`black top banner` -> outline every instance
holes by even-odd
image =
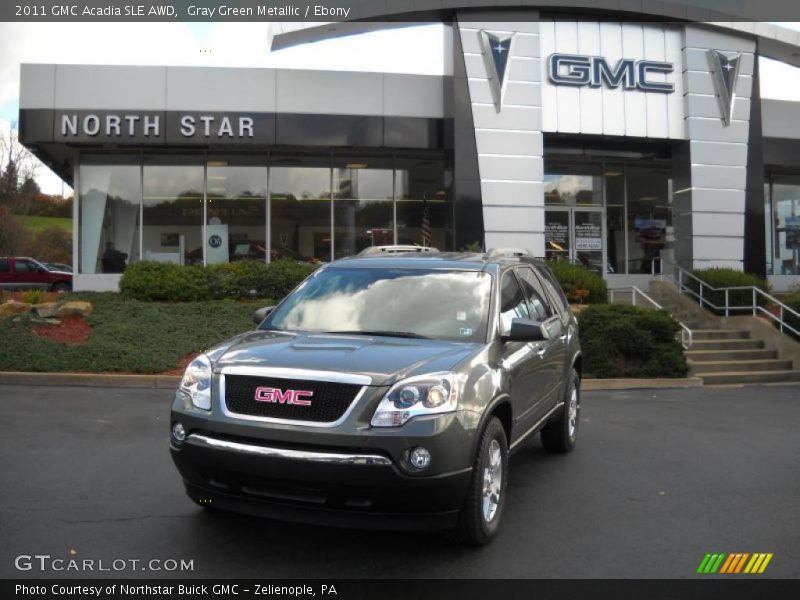
[[[728,22],[733,21],[771,22],[800,20],[800,3],[786,0],[670,0],[650,2],[646,0],[498,0],[173,0],[158,1],[86,0],[78,2],[51,0],[12,1],[0,3],[0,21],[17,22],[67,22],[72,21],[159,22],[176,21],[199,22],[329,22],[352,21],[435,21],[451,19],[455,11],[488,9],[479,17],[483,20],[509,20],[507,10],[514,9],[514,20],[520,20],[520,9],[535,8],[543,11],[606,12],[651,20],[672,21]]]

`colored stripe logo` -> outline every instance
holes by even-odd
[[[747,574],[762,574],[773,557],[773,553],[707,553],[704,557],[697,569],[697,574],[738,574],[742,573]]]

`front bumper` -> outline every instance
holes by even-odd
[[[426,476],[406,474],[386,452],[293,446],[209,433],[194,432],[183,444],[170,446],[172,457],[183,478],[188,496],[201,505],[276,519],[337,526],[382,529],[445,529],[453,527],[471,477],[471,469]]]

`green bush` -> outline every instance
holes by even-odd
[[[22,302],[29,304],[41,304],[45,298],[45,294],[43,290],[35,289],[37,290],[31,290],[25,291],[22,295]]]
[[[144,261],[129,266],[124,272],[120,281],[120,290],[123,295],[129,298],[145,301],[167,301],[186,302],[207,300],[211,298],[210,272],[201,266],[182,266],[170,263]]]
[[[133,264],[126,269],[120,281],[120,290],[124,296],[143,301],[162,301],[187,302],[229,298],[237,299],[260,298],[281,299],[314,270],[317,266],[282,259],[268,265],[257,261],[244,261],[206,266],[196,266],[185,267],[169,263],[143,262]]]
[[[555,261],[548,264],[564,291],[570,303],[583,304],[607,304],[607,285],[603,278],[581,266],[562,261]]]
[[[693,271],[693,275],[703,281],[708,285],[717,288],[752,286],[759,288],[765,292],[769,292],[769,287],[766,281],[754,275],[728,268],[710,268],[708,269],[700,269]],[[729,292],[729,306],[743,306],[752,307],[752,290],[736,290]],[[725,291],[711,291],[704,288],[703,299],[714,305],[721,307],[725,305]],[[686,284],[698,295],[700,286],[696,280],[691,279]],[[764,306],[769,302],[762,296],[757,294],[756,299],[760,306]],[[704,303],[704,307],[719,314],[724,314],[724,309],[714,309]]]
[[[579,314],[579,331],[584,360],[583,367],[584,374],[600,378],[639,377],[666,377],[673,378],[686,377],[688,370],[682,347],[675,337],[680,329],[679,325],[667,312],[649,310],[623,305],[598,305],[588,307]]]

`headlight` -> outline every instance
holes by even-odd
[[[202,354],[197,357],[188,365],[180,384],[179,390],[190,396],[193,405],[198,408],[206,410],[211,410],[211,381],[212,377],[211,364],[209,359],[206,355]]]
[[[397,383],[391,387],[380,403],[371,421],[371,425],[375,427],[396,427],[402,425],[415,416],[454,412],[457,408],[458,394],[458,382],[456,376],[452,373],[434,373],[410,378]]]

